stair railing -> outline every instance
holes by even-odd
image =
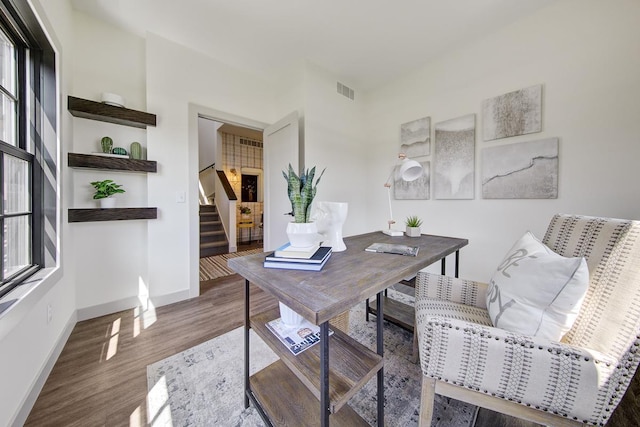
[[[237,197],[232,187],[223,171],[217,170],[215,181],[215,193],[216,195],[215,202],[223,228],[229,244],[229,253],[237,252],[237,221],[236,217],[237,207]]]

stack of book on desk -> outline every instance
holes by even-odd
[[[295,248],[288,243],[277,249],[272,253],[266,255],[263,267],[270,268],[288,269],[317,271],[321,270],[331,255],[332,248],[328,246],[320,246],[317,244],[307,248]]]

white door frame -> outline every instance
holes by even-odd
[[[188,109],[188,152],[189,172],[188,191],[190,196],[186,199],[193,202],[188,206],[189,212],[189,296],[192,298],[200,295],[199,276],[199,212],[198,157],[198,115],[217,121],[262,131],[269,125],[265,123],[195,104],[189,102]]]

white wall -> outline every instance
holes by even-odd
[[[158,219],[149,222],[148,247],[150,293],[157,306],[198,294],[198,263],[199,255],[197,119],[189,116],[189,105],[198,105],[257,121],[272,122],[274,93],[270,85],[255,77],[227,66],[213,59],[149,33],[147,40],[147,108],[158,115],[158,127],[148,129],[149,158],[158,161],[158,173],[150,175],[148,179],[149,205],[160,207]],[[186,203],[176,203],[176,194],[186,193]]]
[[[77,285],[77,306],[81,320],[133,307],[138,304],[141,289],[148,280],[147,249],[147,220],[75,223],[70,225],[74,241],[74,263]],[[146,111],[145,60],[145,40],[117,29],[80,12],[75,12],[73,17],[74,29],[73,82],[68,94],[100,102],[102,92],[116,93],[124,97],[126,107]],[[64,168],[63,172],[72,185],[71,197],[67,197],[71,208],[97,207],[97,202],[92,199],[93,189],[89,183],[96,180],[112,179],[123,187],[127,193],[115,195],[118,207],[147,207],[147,174],[113,171],[81,170]],[[80,118],[72,118],[74,139],[69,146],[69,152],[88,153],[100,151],[100,139],[104,136],[110,136],[114,142],[114,147],[121,147],[129,151],[131,142],[140,142],[144,152],[147,148],[146,130]]]
[[[358,95],[352,100],[337,93],[336,85],[337,81],[352,87],[349,83],[313,64],[307,63],[305,69],[304,90],[305,164],[307,169],[316,166],[316,177],[326,167],[325,173],[319,184],[315,200],[324,201],[348,202],[348,214],[343,229],[343,235],[348,236],[370,231],[364,219],[367,215],[366,193],[362,190],[368,187],[367,176],[367,162],[364,129],[366,129],[363,113],[363,98]]]
[[[198,125],[199,159],[198,169],[201,170],[216,162],[216,157],[217,137],[218,133],[217,130],[222,124],[206,118],[198,117]]]
[[[398,149],[400,124],[430,115],[433,131],[434,123],[472,113],[476,113],[476,180],[474,200],[394,201],[394,215],[399,222],[409,215],[417,214],[424,219],[423,232],[468,238],[470,243],[461,253],[461,276],[486,281],[511,245],[528,229],[542,237],[551,216],[558,212],[640,219],[640,201],[636,184],[640,178],[640,169],[636,164],[640,156],[640,102],[640,58],[637,54],[640,47],[640,3],[632,0],[617,0],[610,2],[569,0],[558,2],[489,36],[443,56],[436,61],[396,82],[370,94],[366,119],[368,136],[371,147],[369,177],[371,182],[383,182]],[[559,137],[559,197],[554,200],[482,200],[479,180],[481,148],[548,137]],[[481,103],[485,99],[536,84],[543,84],[543,132],[490,142],[482,141]],[[377,186],[369,185],[370,227],[375,229],[385,222],[386,204]]]

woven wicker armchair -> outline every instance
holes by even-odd
[[[434,394],[440,394],[523,419],[552,426],[605,425],[622,398],[633,377],[640,359],[640,221],[565,215],[556,215],[552,219],[542,242],[557,253],[567,257],[585,257],[589,270],[589,287],[576,321],[560,342],[510,332],[493,327],[486,308],[487,284],[421,272],[416,279],[416,321],[423,378],[421,402],[420,426],[430,426]]]

